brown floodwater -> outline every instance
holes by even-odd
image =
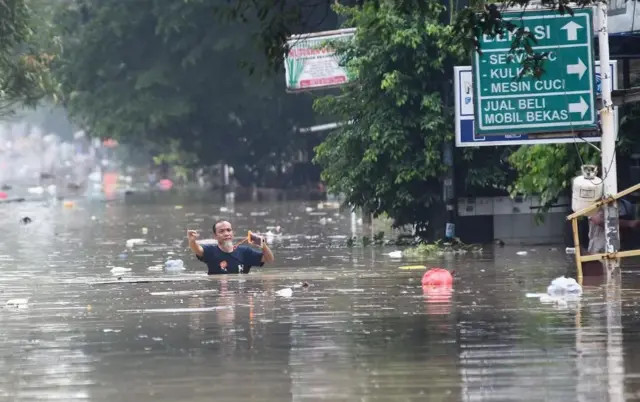
[[[34,202],[0,205],[0,401],[213,401],[628,401],[640,399],[640,364],[631,363],[640,350],[638,338],[640,312],[637,274],[625,271],[621,287],[592,284],[579,302],[544,304],[526,294],[544,292],[552,279],[564,274],[571,263],[562,246],[484,248],[483,254],[447,255],[428,260],[389,257],[395,246],[345,247],[346,237],[353,233],[350,213],[301,202],[224,205],[176,196],[108,202],[78,201],[73,205]],[[201,230],[207,237],[216,218],[228,217],[240,236],[250,230],[265,232],[268,226],[282,226],[282,235],[270,238],[277,262],[246,275],[206,277],[205,266],[190,255],[185,238],[187,227]],[[424,270],[399,270],[399,266],[422,264],[457,271],[453,292],[423,290],[419,282]],[[176,274],[158,268],[169,258],[182,258],[187,269]],[[126,239],[143,238],[145,243],[126,247]],[[278,290],[291,288],[291,297],[277,295]],[[5,306],[8,300],[21,299],[18,306]],[[25,215],[33,220],[28,225],[19,222]],[[113,267],[125,269],[113,275]]]

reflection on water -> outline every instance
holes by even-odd
[[[637,369],[629,357],[637,352],[635,328],[640,311],[637,292],[610,287],[588,286],[579,306],[544,305],[524,294],[543,291],[552,279],[564,273],[569,262],[561,250],[541,247],[519,257],[517,248],[499,248],[480,257],[465,256],[433,261],[401,261],[388,258],[389,249],[346,249],[342,236],[351,234],[352,216],[299,203],[225,206],[179,199],[152,202],[78,204],[73,209],[29,203],[0,206],[0,263],[0,305],[13,298],[28,298],[29,308],[0,308],[0,400],[181,401],[501,401],[620,401],[637,399]],[[205,277],[205,267],[190,255],[184,238],[187,227],[209,232],[215,218],[229,217],[240,235],[248,230],[266,232],[269,226],[282,225],[283,236],[271,236],[277,263],[246,276]],[[421,272],[397,269],[412,262],[457,270],[455,289],[421,289]],[[184,259],[187,270],[178,276],[148,269],[172,258]],[[127,248],[124,242],[130,238],[145,238],[147,243]],[[109,270],[113,267],[131,268],[118,279]],[[625,288],[634,287],[634,274],[624,274]],[[277,290],[293,287],[292,297],[279,297]],[[18,219],[30,216],[34,222],[23,226]],[[308,288],[294,286],[303,281],[310,283]]]

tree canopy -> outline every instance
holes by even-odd
[[[459,7],[457,3],[434,0],[350,0],[337,2],[326,0],[249,1],[195,0],[174,3],[160,0],[117,1],[79,0],[66,4],[56,12],[54,22],[59,29],[64,51],[54,64],[54,71],[63,88],[65,104],[76,120],[94,135],[111,137],[147,147],[185,151],[196,156],[197,163],[229,162],[244,181],[261,183],[290,163],[304,141],[294,128],[313,124],[312,96],[285,94],[282,67],[285,43],[289,35],[336,28],[337,24],[331,6],[347,21],[345,26],[359,29],[353,41],[335,45],[356,82],[316,101],[315,111],[351,123],[336,130],[317,148],[317,158],[330,191],[345,193],[349,204],[364,207],[375,214],[388,213],[398,225],[416,224],[424,230],[442,213],[442,146],[453,139],[453,121],[451,92],[453,65],[467,64],[470,51],[477,50],[479,35],[515,32],[514,51],[521,48],[529,54],[525,63],[537,73],[543,73],[544,56],[533,53],[529,33],[500,19],[501,9],[529,3],[522,0]],[[463,193],[473,187],[492,188],[524,194],[540,194],[549,205],[568,187],[569,180],[578,171],[580,163],[598,161],[596,151],[583,143],[553,146],[456,149],[456,170],[464,182]],[[565,0],[543,2],[559,12],[571,12]],[[638,126],[632,118],[622,128]],[[259,69],[259,74],[248,75],[249,69]],[[580,0],[578,8],[591,3]]]
[[[284,88],[284,77],[268,73],[249,75],[243,64],[249,64],[253,69],[264,70],[266,62],[254,40],[259,25],[255,21],[242,24],[215,20],[222,0],[195,0],[187,2],[169,2],[162,0],[119,1],[81,0],[59,11],[55,21],[62,29],[64,54],[54,68],[66,95],[66,105],[74,118],[85,126],[92,135],[111,137],[148,146],[160,147],[178,139],[183,150],[194,153],[202,164],[224,162],[234,165],[239,176],[262,180],[260,176],[276,170],[291,160],[302,138],[294,129],[311,123],[313,118],[311,98],[286,95]]]
[[[526,55],[523,61],[526,73],[542,74],[545,55],[534,51],[531,46],[536,42],[532,35],[517,24],[502,20],[502,12],[508,9],[530,6],[531,0],[482,1],[428,0],[267,0],[238,0],[223,8],[222,14],[234,20],[245,20],[257,16],[261,23],[259,35],[261,47],[273,67],[277,69],[281,65],[287,40],[290,35],[317,31],[309,19],[309,9],[316,10],[315,15],[331,16],[331,8],[337,5],[349,7],[359,7],[368,6],[378,10],[390,7],[403,14],[416,13],[427,16],[432,10],[432,3],[436,1],[446,9],[438,15],[442,22],[451,23],[453,31],[461,38],[460,44],[467,50],[480,50],[479,38],[483,35],[500,35],[509,32],[513,34],[514,51],[524,51]],[[573,9],[596,4],[599,0],[544,0],[541,4],[560,13],[572,13]]]
[[[339,96],[326,97],[316,103],[316,110],[340,116],[342,120],[353,122],[336,129],[317,149],[316,161],[324,168],[322,177],[332,191],[345,193],[349,204],[363,207],[375,214],[387,213],[397,225],[417,224],[419,232],[442,215],[442,178],[444,171],[442,148],[444,142],[453,140],[453,119],[451,94],[453,65],[467,64],[469,32],[446,22],[444,7],[432,0],[430,9],[424,9],[426,3],[406,11],[392,2],[380,3],[369,2],[357,7],[339,7],[340,11],[348,17],[347,26],[358,26],[358,32],[351,43],[335,45],[345,64],[359,80],[344,88]],[[599,152],[577,138],[575,144],[510,147],[483,147],[479,149],[458,149],[456,153],[456,176],[462,184],[458,186],[458,195],[474,194],[478,188],[512,194],[540,196],[545,211],[570,189],[571,179],[579,173],[581,163],[599,163]],[[621,137],[623,142],[638,124],[632,112],[621,127]],[[626,146],[619,146],[619,156],[629,149],[629,140]]]
[[[512,194],[539,195],[543,207],[540,212],[544,212],[557,201],[558,197],[569,192],[571,185],[571,180],[580,173],[581,166],[585,164],[592,164],[599,167],[600,176],[602,176],[601,159],[600,151],[576,138],[576,143],[566,144],[522,146],[509,155],[509,163],[517,173],[509,188]],[[621,120],[616,148],[616,154],[619,176],[619,182],[625,175],[625,161],[632,150],[640,144],[636,134],[640,124],[640,108],[637,104],[626,109],[626,114]],[[599,146],[599,142],[593,145]]]
[[[45,96],[55,94],[57,88],[51,76],[49,66],[54,56],[48,49],[42,47],[43,42],[39,39],[48,34],[47,27],[40,23],[39,15],[31,10],[30,5],[39,6],[33,2],[25,0],[5,0],[0,3],[0,118],[6,117],[13,114],[19,109],[25,106],[34,106]]]
[[[316,110],[340,117],[341,121],[352,122],[335,129],[317,149],[316,161],[324,168],[322,175],[330,190],[346,194],[346,202],[354,206],[363,207],[376,215],[385,213],[394,219],[396,225],[416,224],[418,231],[432,235],[438,230],[433,224],[442,213],[442,177],[445,171],[442,153],[444,142],[453,140],[453,113],[450,84],[454,65],[464,61],[465,51],[452,26],[442,22],[444,7],[433,0],[425,13],[421,9],[403,10],[385,3],[376,6],[369,4],[359,7],[342,7],[338,10],[348,18],[347,25],[359,27],[353,41],[335,45],[346,67],[358,78],[354,84],[344,87],[340,95],[322,98],[316,102]],[[499,150],[483,150],[493,165],[475,159],[475,170],[484,174],[468,176],[469,184],[495,185],[504,180],[504,175],[490,175],[486,168],[494,169],[500,166],[500,161],[492,158]],[[472,159],[474,151],[459,152],[462,160]]]

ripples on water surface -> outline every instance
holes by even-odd
[[[526,292],[540,292],[569,265],[562,248],[530,247],[527,257],[515,255],[519,248],[501,248],[480,257],[467,256],[425,263],[458,271],[455,293],[424,293],[420,286],[421,271],[398,270],[398,266],[426,262],[390,259],[386,254],[394,249],[350,249],[339,247],[345,241],[333,236],[350,235],[350,218],[330,209],[326,215],[309,214],[302,203],[237,205],[234,213],[220,213],[220,205],[182,204],[182,209],[171,202],[78,203],[74,209],[31,203],[0,206],[0,306],[15,298],[29,298],[27,308],[0,308],[0,401],[60,400],[121,401],[441,401],[617,401],[638,399],[637,373],[631,361],[637,350],[638,293],[628,290],[608,295],[603,287],[588,287],[580,306],[553,307],[525,297]],[[199,228],[208,236],[214,218],[230,216],[238,234],[278,224],[284,228],[285,238],[273,241],[277,263],[246,276],[205,277],[205,266],[190,256],[184,239],[186,228]],[[109,272],[114,266],[132,269],[122,278],[171,278],[183,281],[103,284],[96,283],[118,279]],[[183,258],[188,269],[178,276],[147,270],[169,258]],[[276,296],[275,291],[307,281],[309,288],[294,287],[292,298]],[[147,238],[147,245],[125,248],[126,238]],[[634,287],[634,274],[624,275],[625,288]],[[34,219],[28,226],[18,223],[23,215]]]

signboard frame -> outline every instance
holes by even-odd
[[[570,133],[557,134],[552,138],[539,138],[542,136],[533,136],[526,134],[508,134],[497,136],[480,136],[475,134],[474,111],[474,98],[472,89],[473,83],[471,66],[455,66],[454,71],[455,113],[455,137],[456,147],[503,146],[570,143],[587,141],[592,142],[600,142],[600,136],[579,138]],[[611,60],[609,66],[612,79],[612,89],[618,89],[618,60]],[[600,66],[597,60],[595,66],[596,75],[595,79],[597,89],[599,89]],[[616,133],[618,130],[618,108],[614,106],[614,119]],[[470,90],[466,92],[465,83]]]
[[[293,35],[287,39],[288,50],[284,57],[285,77],[286,92],[296,93],[342,87],[352,82],[353,77],[349,77],[347,69],[341,66],[335,51],[329,48],[323,43],[336,40],[351,40],[357,31],[354,27],[336,30],[299,35]]]
[[[555,10],[536,10],[521,12],[503,12],[503,18],[525,26],[537,41],[532,47],[535,52],[548,52],[545,66],[547,70],[541,78],[528,77],[519,78],[522,68],[520,60],[524,57],[524,53],[512,53],[512,33],[494,38],[484,35],[480,39],[481,52],[474,52],[472,59],[476,133],[488,136],[514,133],[521,134],[586,131],[595,131],[597,127],[597,116],[595,93],[594,43],[593,8],[574,10],[573,15],[566,14],[562,15]]]

